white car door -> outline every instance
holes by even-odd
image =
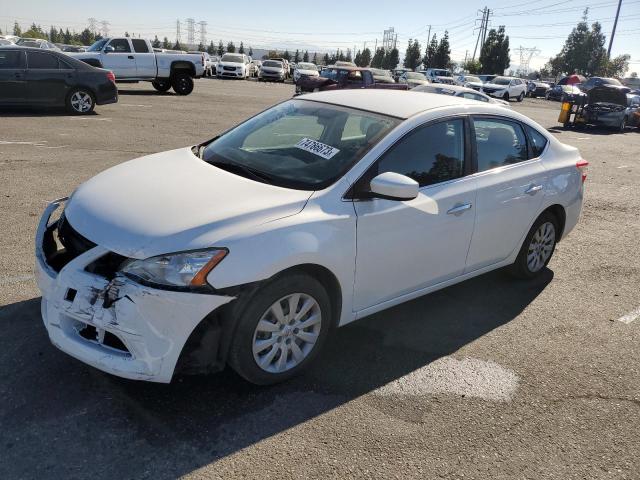
[[[401,139],[376,162],[354,187],[354,206],[357,217],[357,245],[354,308],[358,311],[455,277],[463,272],[474,225],[475,178],[466,174],[470,172],[470,158],[465,133],[465,118],[453,118],[419,127]],[[421,185],[419,196],[411,201],[400,201],[378,198],[366,198],[366,194],[358,193],[368,191],[370,180],[377,175],[389,171],[410,176]]]
[[[109,47],[113,48],[113,51],[109,51],[103,50],[102,62],[104,69],[112,70],[117,78],[135,78],[137,74],[137,70],[135,58],[128,38],[114,38],[103,48],[107,49]]]
[[[505,260],[516,249],[520,247],[520,243],[541,208],[547,176],[546,172],[538,158],[530,158],[525,133],[520,123],[503,117],[475,116],[473,120],[477,150],[477,179],[476,224],[467,261],[467,271],[470,272]]]
[[[146,40],[140,39],[133,39],[131,40],[133,47],[136,66],[136,74],[137,78],[155,78],[157,74],[156,61],[155,53],[150,49]]]

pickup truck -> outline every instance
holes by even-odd
[[[93,66],[110,70],[114,73],[118,82],[131,83],[142,81],[150,81],[155,89],[160,92],[165,92],[172,88],[179,95],[187,95],[192,92],[194,85],[193,79],[204,76],[205,60],[204,55],[156,53],[148,40],[125,37],[113,37],[98,40],[85,52],[67,54]]]
[[[373,73],[370,69],[353,67],[332,66],[324,69],[319,77],[309,77],[301,78],[296,87],[296,95],[311,92],[342,89],[357,89],[370,88],[381,89],[408,90],[409,86],[405,84],[388,83],[376,81]]]

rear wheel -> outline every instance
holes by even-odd
[[[264,287],[254,296],[238,320],[238,326],[232,342],[229,354],[229,363],[236,372],[250,382],[259,385],[274,384],[288,379],[303,371],[319,352],[326,338],[332,321],[330,299],[324,287],[315,279],[304,274],[293,274],[275,280]]]
[[[66,101],[66,107],[69,112],[78,115],[89,114],[95,109],[95,100],[92,93],[88,90],[81,88],[76,88],[68,94]]]
[[[517,98],[518,103],[519,102],[522,102],[524,98],[525,95],[523,91]]]
[[[152,85],[157,91],[162,92],[167,92],[171,87],[171,82],[167,79],[158,79],[153,81],[152,80]]]
[[[531,228],[523,244],[516,260],[511,267],[511,272],[518,277],[528,279],[537,276],[548,264],[555,250],[556,243],[559,232],[558,222],[555,216],[548,212],[544,212],[536,221]]]
[[[174,91],[179,95],[189,95],[193,91],[194,85],[193,80],[188,73],[179,73],[174,75],[172,79],[172,86]]]

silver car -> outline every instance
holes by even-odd
[[[439,94],[450,95],[483,102],[490,103],[510,108],[509,102],[499,99],[490,97],[483,93],[470,88],[452,85],[432,84],[430,85],[421,85],[411,89],[414,91]]]

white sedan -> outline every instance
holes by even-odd
[[[450,95],[483,102],[496,104],[505,107],[510,108],[510,103],[507,101],[490,97],[487,95],[474,89],[460,86],[452,85],[430,84],[428,85],[422,85],[412,88],[413,91],[419,92]]]
[[[295,84],[302,78],[307,77],[318,77],[319,75],[318,68],[315,64],[307,62],[299,62],[296,66],[293,74],[293,78]]]
[[[68,200],[55,201],[46,208],[36,234],[37,279],[42,293],[42,316],[51,341],[64,352],[103,371],[131,379],[168,382],[179,372],[213,372],[228,364],[251,383],[268,384],[288,379],[308,366],[326,342],[330,330],[401,303],[507,265],[519,277],[533,278],[545,269],[557,245],[577,224],[582,206],[586,164],[576,149],[561,143],[529,118],[498,106],[444,95],[378,90],[345,90],[310,94],[278,104],[203,144],[148,156],[115,166],[80,185]],[[55,221],[52,214],[64,203],[64,213]]]

